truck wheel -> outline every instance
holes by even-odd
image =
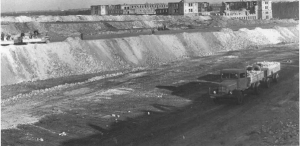
[[[215,104],[218,104],[219,103],[219,99],[215,98],[213,100]]]
[[[259,85],[259,83],[256,83],[254,89],[256,95],[259,95],[261,93]]]
[[[270,79],[267,79],[265,82],[266,88],[269,88],[270,86]]]
[[[279,79],[279,74],[277,72],[274,76],[274,82],[277,83]]]
[[[234,94],[237,99],[237,104],[242,104],[244,99],[244,95],[243,95],[242,91],[235,91]]]

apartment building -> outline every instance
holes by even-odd
[[[209,9],[210,15],[220,15],[222,7],[222,4],[218,4],[214,3],[216,4],[210,4]]]
[[[272,1],[266,0],[260,0],[258,3],[258,19],[269,19],[273,18],[272,13]]]
[[[194,0],[181,0],[180,2],[176,2],[168,3],[168,7],[169,15],[198,15],[199,13],[202,14],[208,14],[209,7],[209,3],[205,2],[198,2]]]
[[[91,6],[91,14],[94,15],[149,15],[153,14],[152,15],[156,14],[156,9],[166,9],[168,8],[168,4],[164,3],[148,3],[144,4],[127,4],[109,5],[103,5]],[[164,11],[160,11],[158,12],[167,13]]]
[[[271,1],[265,0],[260,0],[256,1],[243,1],[227,2],[223,2],[222,4],[221,13],[224,17],[225,16],[237,19],[271,19],[272,17],[272,8]]]
[[[183,10],[182,5],[180,2],[169,2],[168,5],[168,14],[171,15],[182,15],[183,13],[182,8]]]
[[[121,9],[122,7],[122,5],[118,4],[120,5],[109,5],[108,8],[108,15],[122,15],[123,14],[123,10]]]
[[[224,2],[220,5],[221,4],[210,4],[207,2],[197,2],[197,0],[182,0],[178,2],[160,3],[133,4],[106,5],[99,5],[91,6],[91,14],[94,15],[221,15],[237,19],[272,19],[272,2],[268,0],[248,1],[242,1]]]
[[[92,5],[91,8],[91,15],[108,15],[108,12],[109,8],[108,7],[110,6],[106,5]]]
[[[133,14],[137,15],[141,14],[139,15],[149,15],[153,14],[152,15],[156,14],[156,9],[163,9],[168,8],[168,4],[164,3],[148,3],[144,4],[131,4],[129,9],[133,10],[134,12]]]
[[[156,15],[168,15],[169,13],[168,12],[168,8],[161,8],[154,10],[156,11]]]
[[[225,16],[237,19],[258,19],[258,8],[257,1],[240,1],[236,2],[223,2],[222,4],[221,13],[224,17]]]

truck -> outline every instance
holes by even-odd
[[[36,30],[35,30],[33,34],[25,35],[24,34],[22,35],[21,33],[22,41],[21,43],[29,44],[30,43],[49,43],[50,41],[50,39],[48,35],[46,35],[48,34],[44,35],[40,33]]]
[[[212,100],[216,103],[217,103],[222,99],[233,99],[237,101],[237,104],[242,104],[244,99],[245,93],[245,92],[250,90],[254,91],[254,93],[258,95],[260,93],[262,86],[269,88],[272,81],[277,82],[278,82],[279,76],[280,66],[280,62],[269,62],[263,61],[265,62],[257,62],[253,64],[248,66],[244,69],[222,69],[220,72],[220,81],[221,82],[217,83],[217,87],[211,88],[209,88],[209,95]]]
[[[8,45],[13,45],[14,43],[14,41],[12,37],[10,36],[12,35],[5,35],[2,31],[1,34],[1,41],[0,42],[1,46]]]
[[[50,42],[50,38],[46,33],[45,35],[41,34],[36,30],[35,30],[33,34],[31,33],[21,33],[20,35],[16,35],[12,36],[13,35],[7,35],[2,32],[1,35],[1,45],[14,45],[21,44],[38,43],[48,43]]]

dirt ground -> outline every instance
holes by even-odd
[[[70,80],[79,78],[78,83],[98,75],[80,76],[61,78],[59,82],[63,86],[58,86],[58,80],[50,80],[2,87],[1,95],[5,95],[5,100],[2,99],[1,116],[1,141],[2,145],[48,146],[59,145],[65,146],[100,145],[142,145],[157,146],[210,145],[246,146],[251,145],[299,145],[299,44],[279,44],[281,45],[262,46],[257,49],[252,49],[220,53],[212,56],[191,58],[181,61],[169,63],[156,68],[145,68],[132,71],[128,70],[117,75],[80,84],[70,84]],[[264,89],[260,95],[247,94],[244,105],[238,105],[232,100],[223,101],[219,104],[215,104],[208,96],[208,88],[214,86],[218,79],[216,75],[221,68],[242,68],[257,61],[281,61],[280,80],[278,84],[273,83],[269,89]],[[10,100],[10,96],[14,95],[21,90],[27,95]],[[41,88],[48,88],[44,92],[33,92]]]

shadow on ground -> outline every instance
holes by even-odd
[[[155,87],[160,89],[172,91],[172,95],[178,96],[182,98],[187,99],[192,101],[190,105],[180,108],[173,106],[158,104],[151,104],[155,108],[160,112],[154,111],[142,111],[144,114],[141,116],[133,118],[128,118],[125,120],[116,122],[111,125],[110,129],[106,129],[91,123],[95,123],[91,121],[86,124],[97,131],[99,132],[96,134],[81,138],[68,140],[61,143],[62,146],[91,145],[137,145],[146,144],[150,142],[152,143],[155,138],[155,143],[161,145],[170,145],[173,138],[190,129],[194,127],[199,126],[199,123],[210,119],[202,119],[197,116],[202,111],[209,109],[213,106],[217,106],[208,98],[208,93],[203,91],[208,91],[208,87],[215,85],[209,82],[201,82],[195,81],[184,84],[177,86],[167,86],[159,85]],[[218,76],[209,74],[198,78],[199,80],[216,81]]]

